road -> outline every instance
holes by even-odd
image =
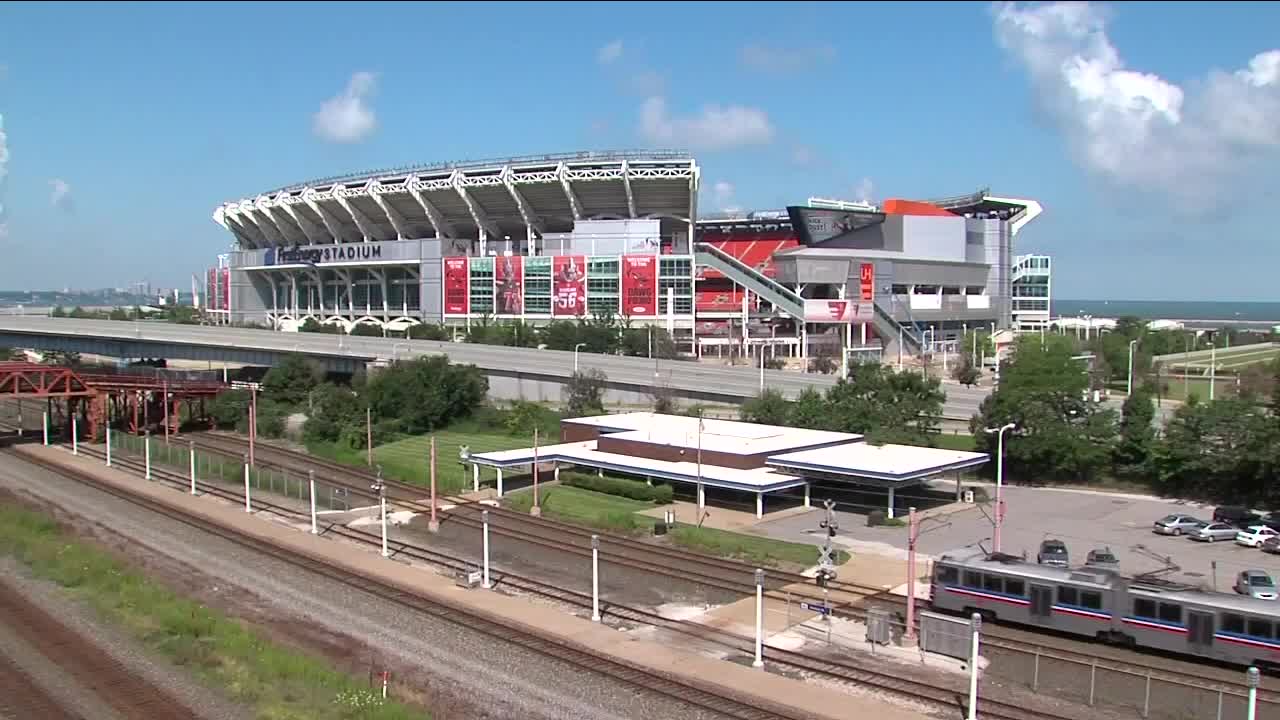
[[[456,362],[472,364],[491,374],[520,373],[560,380],[569,378],[575,370],[574,352],[435,341],[301,333],[288,333],[233,327],[181,325],[158,322],[126,322],[21,316],[0,318],[0,335],[21,335],[22,342],[38,349],[40,337],[115,341],[199,348],[201,359],[223,352],[227,361],[236,361],[235,350],[264,351],[280,353],[296,352],[319,356],[372,360],[395,360],[419,355],[446,354]],[[581,370],[597,369],[605,373],[611,384],[643,390],[663,385],[686,397],[739,402],[759,395],[759,371],[754,368],[705,365],[689,361],[655,361],[643,358],[581,353],[576,360]],[[808,386],[823,390],[835,384],[836,377],[795,372],[766,370],[765,385],[793,398]],[[944,417],[965,420],[974,414],[989,388],[967,388],[947,381]]]

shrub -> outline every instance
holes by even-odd
[[[638,481],[616,478],[602,478],[595,475],[561,472],[561,484],[602,493],[658,504],[666,504],[671,502],[673,497],[673,488],[668,485],[649,486]]]

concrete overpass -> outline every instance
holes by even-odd
[[[574,373],[574,352],[446,342],[306,333],[288,333],[235,327],[183,325],[154,321],[131,322],[14,316],[0,318],[0,346],[76,352],[122,358],[163,358],[269,366],[293,352],[307,355],[331,371],[350,372],[374,362],[407,359],[418,355],[446,354],[455,362],[477,365],[489,377],[491,393],[496,398],[559,402],[563,385]],[[678,397],[699,401],[737,404],[758,395],[759,369],[706,365],[688,361],[664,360],[581,353],[578,358],[580,370],[598,369],[607,375],[611,402],[635,405],[650,404],[653,388],[666,386]],[[835,377],[767,369],[765,384],[792,399],[808,386],[822,391],[836,383]],[[946,384],[945,418],[968,421],[989,390]]]

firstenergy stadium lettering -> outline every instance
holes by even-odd
[[[380,245],[364,244],[349,244],[321,248],[317,247],[272,248],[267,250],[264,264],[270,265],[279,264],[316,264],[334,262],[381,259],[382,249]]]

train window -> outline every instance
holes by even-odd
[[[1179,605],[1168,603],[1159,603],[1159,619],[1168,622],[1181,624],[1182,620],[1182,609]]]
[[[1057,588],[1058,594],[1058,603],[1065,605],[1078,605],[1078,592],[1076,588],[1060,586]]]
[[[982,577],[981,573],[966,570],[963,575],[963,585],[970,588],[979,589],[982,587]]]
[[[1010,595],[1021,597],[1026,596],[1024,581],[1020,579],[1006,578],[1005,581],[1005,592]]]
[[[937,575],[937,579],[940,584],[949,585],[953,585],[958,584],[959,578],[959,569],[947,566],[938,567]]]
[[[1082,591],[1080,595],[1081,599],[1080,605],[1085,608],[1089,609],[1098,610],[1102,610],[1102,596],[1100,592],[1086,591]]]
[[[1133,615],[1142,618],[1156,618],[1156,603],[1152,600],[1138,598],[1133,601]]]
[[[1268,639],[1272,637],[1272,624],[1266,620],[1255,618],[1248,618],[1248,630],[1247,634],[1253,637],[1264,638]]]
[[[1002,577],[986,574],[983,578],[983,589],[984,589],[990,592],[1001,593],[1004,586]]]
[[[1243,616],[1235,614],[1224,614],[1222,617],[1222,631],[1227,632],[1241,634],[1245,633],[1245,620]]]

